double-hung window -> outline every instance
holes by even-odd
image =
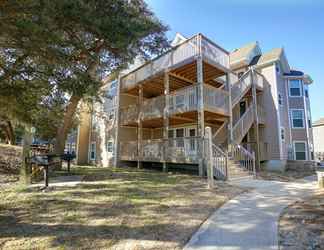
[[[91,142],[90,149],[90,160],[95,160],[96,158],[96,142]]]
[[[304,115],[303,110],[299,110],[295,109],[297,110],[291,110],[291,116],[292,124],[292,128],[304,128]]]
[[[278,102],[281,107],[283,105],[283,101],[282,94],[280,93],[278,93]]]
[[[107,144],[107,152],[112,153],[113,151],[113,142],[112,141],[108,141]]]
[[[295,159],[296,160],[306,160],[306,143],[304,142],[294,142]]]
[[[289,92],[291,97],[298,97],[302,96],[302,93],[301,80],[297,79],[291,79],[293,80],[289,80]]]

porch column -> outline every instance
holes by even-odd
[[[256,168],[259,169],[260,169],[260,150],[259,131],[259,121],[257,109],[257,98],[256,89],[255,72],[253,68],[251,72],[252,90],[253,109],[254,115],[254,133],[256,144],[255,150],[255,154]]]
[[[233,136],[233,120],[232,105],[231,94],[231,90],[230,73],[227,73],[226,76],[226,84],[225,88],[228,92],[228,101],[229,117],[227,126],[228,128],[227,139],[228,137],[228,151],[231,152],[232,152]]]
[[[167,155],[168,149],[167,151],[168,144],[168,140],[169,120],[169,93],[170,95],[169,86],[169,72],[167,71],[165,71],[164,76],[164,86],[165,104],[163,116],[163,135],[164,143],[163,162],[163,171],[166,172],[168,171],[167,166]]]
[[[204,132],[205,128],[204,115],[204,88],[203,83],[204,85],[203,72],[203,63],[201,49],[201,35],[199,35],[198,49],[197,66],[197,94],[198,92],[197,99],[197,111],[198,115],[197,128],[197,134],[200,139],[199,147],[200,151],[199,164],[199,176],[203,176],[204,174],[204,155],[205,157],[204,150]]]
[[[120,145],[119,141],[120,129],[121,129],[120,124],[120,107],[121,89],[121,76],[118,76],[117,91],[117,95],[116,114],[116,118],[115,116],[116,122],[116,131],[115,135],[114,152],[114,167],[118,167],[119,166],[120,158]]]
[[[143,86],[141,85],[139,85],[139,90],[138,109],[138,128],[137,132],[138,138],[138,160],[137,167],[140,168],[141,168],[142,164],[143,153],[142,148],[143,127],[142,126],[142,115],[143,97]]]

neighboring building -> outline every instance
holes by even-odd
[[[149,61],[131,69],[119,76],[118,81],[107,84],[107,91],[114,89],[113,99],[105,98],[104,105],[96,104],[91,115],[85,113],[84,123],[79,127],[78,151],[79,163],[94,163],[104,166],[117,165],[121,162],[134,162],[140,165],[144,163],[154,163],[163,165],[165,169],[173,163],[197,167],[201,175],[206,171],[207,157],[211,157],[216,165],[223,161],[218,155],[226,156],[228,148],[230,159],[235,160],[239,154],[242,165],[248,161],[259,163],[263,161],[268,168],[284,168],[288,159],[301,160],[311,160],[313,156],[313,145],[308,87],[312,82],[311,78],[302,72],[291,68],[282,48],[274,49],[263,54],[257,42],[251,43],[230,53],[200,34],[188,39],[178,34],[172,44],[173,48],[161,56]],[[211,127],[213,147],[204,143],[205,127]],[[213,150],[212,154],[207,153],[209,148]],[[256,162],[253,155],[255,151]]]
[[[324,161],[324,118],[321,118],[313,123],[313,128],[314,144],[314,148],[315,156],[316,160]]]

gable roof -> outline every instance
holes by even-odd
[[[175,36],[175,37],[171,43],[172,48],[173,47],[187,40],[187,38],[181,34],[177,32]]]
[[[312,125],[313,127],[320,126],[324,125],[324,118],[320,118],[320,119],[314,122],[313,123]]]
[[[261,50],[258,44],[258,42],[253,42],[248,44],[247,44],[242,47],[236,49],[230,53],[230,64],[232,68],[237,68],[243,66],[248,66],[253,58],[261,54]]]
[[[276,62],[280,62],[282,68],[284,73],[290,73],[290,68],[283,48],[275,48],[271,50],[256,57],[252,60],[250,65],[256,65],[257,67],[262,66],[268,65],[268,64]]]

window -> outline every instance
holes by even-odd
[[[279,73],[280,73],[280,64],[279,66],[277,62],[276,65],[276,72]]]
[[[184,138],[183,140],[184,134],[184,128],[178,128],[180,129],[176,129],[176,143],[177,147],[184,147]]]
[[[306,88],[305,90],[305,97],[308,98],[309,96],[308,90]]]
[[[303,110],[291,110],[292,127],[295,128],[304,128],[304,117]]]
[[[96,158],[96,142],[91,142],[90,149],[90,160],[95,160]]]
[[[195,138],[190,138],[190,151],[195,151],[196,149],[196,142]],[[192,128],[190,128],[189,131],[189,137],[195,137],[196,135],[196,129]]]
[[[285,128],[281,127],[281,140],[284,141],[285,139]]]
[[[283,105],[283,101],[281,93],[278,93],[278,101],[279,105]]]
[[[300,97],[302,93],[301,90],[301,81],[296,79],[292,80],[290,80],[289,83],[290,85],[289,86],[290,96],[293,97]]]
[[[294,142],[295,156],[295,160],[306,160],[306,143],[304,142]]]
[[[108,141],[107,144],[107,152],[108,152],[112,153],[113,151],[113,142],[112,141]]]

